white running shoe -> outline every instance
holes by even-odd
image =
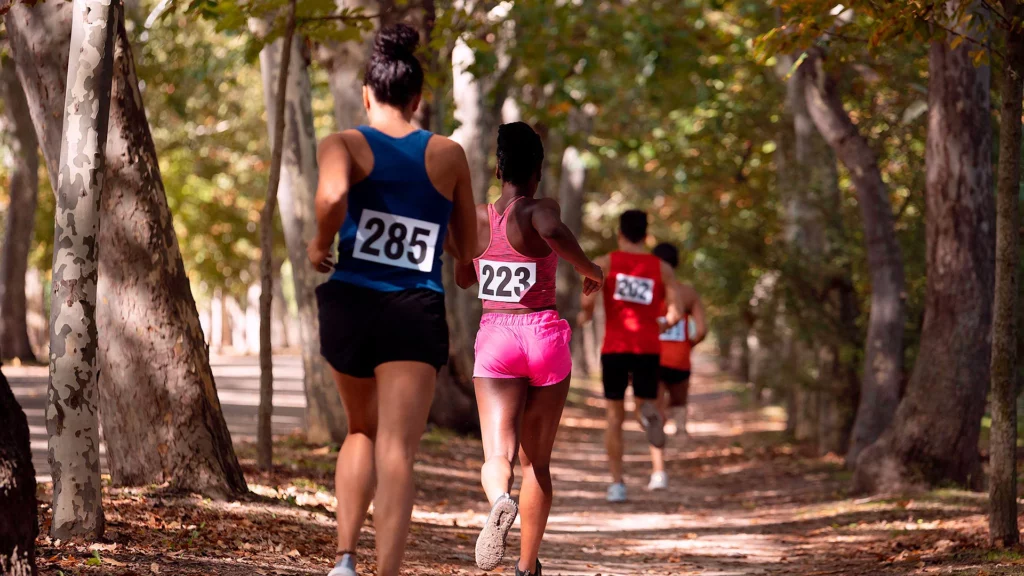
[[[620,482],[618,483],[614,483],[608,487],[607,500],[610,503],[619,503],[627,501],[627,492],[626,485]]]
[[[666,490],[668,487],[668,477],[666,472],[665,471],[652,473],[648,487],[648,490],[653,491],[657,491]]]
[[[342,558],[338,561],[332,570],[328,574],[328,576],[359,576],[355,570],[356,565],[354,556],[350,554],[344,554]]]

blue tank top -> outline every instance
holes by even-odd
[[[332,279],[383,292],[420,288],[443,292],[441,272],[443,245],[453,204],[436,189],[428,177],[425,164],[425,151],[432,134],[421,129],[401,138],[394,138],[368,126],[360,126],[359,130],[368,143],[374,158],[373,168],[369,176],[349,189],[347,215],[339,233],[338,256]]]

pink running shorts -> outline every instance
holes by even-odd
[[[475,356],[474,377],[502,379],[528,378],[531,386],[547,386],[557,384],[566,378],[571,372],[572,362],[570,347],[571,331],[567,322],[559,318],[557,311],[552,310],[525,314],[484,313],[475,344]]]

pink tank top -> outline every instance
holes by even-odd
[[[490,242],[482,255],[474,260],[478,281],[478,297],[484,301],[483,308],[489,310],[539,309],[554,307],[556,302],[556,277],[558,257],[554,251],[542,258],[528,257],[517,251],[508,240],[506,226],[514,204],[521,199],[516,197],[506,208],[503,214],[499,214],[492,204],[488,206],[490,229]]]

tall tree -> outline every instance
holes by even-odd
[[[899,403],[903,364],[904,296],[905,282],[901,251],[896,236],[889,192],[880,172],[877,156],[853,123],[845,110],[834,79],[826,73],[823,49],[816,47],[808,51],[809,57],[797,72],[806,76],[804,86],[807,108],[818,130],[848,170],[857,192],[864,230],[868,266],[871,274],[871,299],[859,404],[847,454],[848,464],[852,466],[863,449],[875,441],[891,422]]]
[[[992,305],[994,282],[994,200],[992,192],[990,82],[989,66],[974,66],[971,44],[954,38],[972,33],[962,19],[953,32],[931,42],[929,53],[928,116],[926,202],[927,276],[924,323],[915,368],[890,428],[858,457],[855,484],[859,489],[871,491],[887,490],[915,483],[938,483],[979,484],[981,479],[978,439],[989,384]],[[950,1],[948,7],[952,13],[959,3]]]
[[[73,536],[100,537],[104,528],[99,462],[99,429],[97,403],[97,343],[96,310],[100,216],[100,198],[104,184],[103,177],[112,80],[114,33],[120,10],[117,0],[78,0],[74,3],[69,59],[64,116],[64,132],[57,185],[56,221],[52,275],[53,291],[50,329],[50,374],[46,419],[49,436],[49,460],[53,476],[53,506],[52,535],[58,539]]]
[[[38,527],[35,474],[32,462],[29,430],[26,416],[13,394],[6,377],[0,371],[0,420],[5,423],[0,429],[0,483],[0,508],[3,512],[0,516],[0,573],[15,576],[35,576],[35,539],[38,533]]]
[[[3,100],[6,122],[11,131],[12,164],[10,168],[9,203],[5,233],[0,261],[0,348],[7,357],[28,361],[35,361],[28,333],[25,279],[28,265],[28,258],[33,238],[38,189],[39,149],[26,98],[18,80],[14,60],[3,55],[0,59],[0,96]]]
[[[272,151],[268,188],[265,203],[260,215],[260,237],[261,255],[260,264],[261,290],[259,302],[260,318],[260,400],[258,418],[258,462],[261,469],[269,471],[272,467],[272,447],[271,424],[273,385],[273,374],[271,328],[271,307],[273,295],[273,266],[272,261],[274,226],[274,215],[281,177],[285,124],[285,110],[288,99],[288,81],[296,23],[296,0],[290,0],[286,26],[284,33],[273,108]]]
[[[120,485],[168,484],[172,487],[224,498],[247,491],[217,396],[207,350],[172,222],[122,16],[116,23],[116,41],[109,137],[107,143],[100,234],[99,292],[104,295],[97,303],[97,322],[103,335],[98,351],[100,399],[107,454],[113,482]],[[66,3],[16,4],[5,17],[5,25],[52,181],[60,153],[59,124],[48,111],[58,109],[64,93],[68,60],[58,55],[68,52],[72,8]]]
[[[1024,31],[1019,27],[1024,20],[1024,4],[1016,0],[1004,0],[1002,4],[1006,61],[1002,69],[999,88],[1001,97],[996,229],[996,256],[993,335],[991,357],[991,403],[992,423],[990,441],[990,508],[989,525],[991,541],[1000,546],[1016,546],[1020,541],[1017,514],[1017,413],[1016,399],[1019,391],[1017,380],[1019,248],[1021,227],[1019,204],[1021,178],[1022,92],[1024,85]]]
[[[286,85],[284,112],[284,125],[281,172],[278,195],[287,252],[291,265],[295,297],[298,308],[299,332],[304,374],[304,386],[306,401],[306,430],[308,440],[315,443],[342,442],[347,428],[344,410],[327,366],[320,355],[319,324],[315,293],[316,286],[325,279],[309,266],[305,248],[305,240],[312,237],[316,230],[314,202],[318,178],[316,137],[312,109],[312,92],[308,69],[310,55],[304,50],[305,38],[297,35],[290,45],[288,76],[283,84],[280,79],[280,72],[284,67],[282,49],[285,39],[279,39],[265,46],[259,55],[271,147],[276,149],[278,140],[275,135],[280,85]],[[250,29],[259,36],[264,36],[269,28],[265,20],[251,20]],[[358,105],[362,109],[361,96]]]

